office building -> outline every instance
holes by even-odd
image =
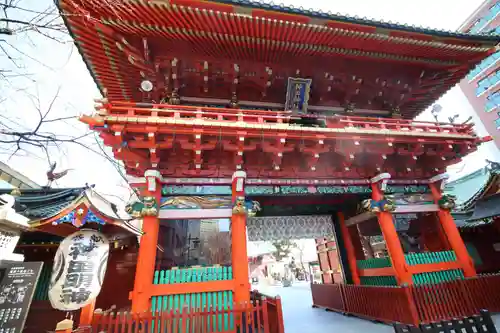
[[[497,47],[497,51],[484,60],[460,82],[460,86],[466,96],[488,132],[494,139],[496,146],[500,149],[500,56],[500,52]],[[461,32],[473,34],[490,34],[500,36],[500,2],[493,0],[486,0],[462,25],[459,29]]]

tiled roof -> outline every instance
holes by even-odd
[[[65,208],[81,195],[87,189],[84,187],[82,188],[74,188],[52,189],[45,188],[37,189],[25,189],[21,190],[21,196],[15,197],[15,207],[16,212],[21,214],[32,220],[37,220],[49,218],[58,214],[61,210]],[[12,191],[9,189],[1,189],[0,194],[8,194]]]
[[[492,186],[497,186],[497,184],[500,179],[500,169],[498,165],[492,164],[490,167],[485,169],[487,176],[485,182],[483,178],[484,174],[481,172],[474,172],[473,174],[462,177],[468,182],[480,182],[480,177],[482,185],[474,193],[468,193],[469,199],[459,204],[453,213],[456,223],[459,228],[474,227],[490,223],[492,217],[500,215],[498,212],[500,194],[496,194],[485,196],[489,193]],[[461,178],[453,182],[455,184],[460,184]],[[452,190],[450,192],[454,194]]]
[[[262,1],[240,0],[219,0],[215,1],[206,1],[208,2],[221,3],[258,9],[267,10],[271,10],[291,14],[304,15],[319,19],[335,20],[348,23],[361,24],[380,28],[422,33],[432,34],[437,36],[448,37],[470,38],[475,40],[494,41],[500,42],[499,36],[485,34],[475,35],[456,31],[440,30],[426,27],[411,25],[407,25],[396,22],[388,21],[381,21],[365,17],[351,16],[344,15],[340,13],[334,13],[330,11],[325,12],[317,9],[306,9],[302,7],[295,7],[290,5],[270,3]]]

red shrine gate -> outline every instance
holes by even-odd
[[[358,268],[358,254],[352,229],[374,217],[386,242],[389,255],[381,272],[399,286],[421,283],[422,274],[434,274],[440,267],[464,277],[474,277],[476,272],[449,212],[454,200],[441,194],[442,178],[435,177],[490,138],[478,138],[470,125],[417,122],[412,119],[458,82],[478,63],[493,52],[498,40],[496,36],[475,36],[382,23],[241,0],[199,1],[172,0],[168,1],[101,2],[96,0],[59,0],[64,20],[104,98],[100,100],[93,115],[80,119],[98,132],[106,145],[112,148],[115,158],[122,160],[128,175],[144,178],[134,184],[141,192],[141,201],[130,206],[130,212],[143,219],[144,234],[141,238],[134,288],[130,295],[133,315],[123,320],[128,325],[159,325],[166,321],[212,332],[243,331],[243,327],[263,325],[264,331],[283,332],[279,301],[271,299],[258,300],[250,292],[246,254],[247,198],[256,192],[271,193],[275,187],[287,188],[288,195],[302,195],[304,188],[316,191],[314,195],[342,193],[347,186],[368,188],[363,214],[341,208],[334,224],[346,280],[352,284],[313,285],[313,292],[323,291],[345,307],[328,306],[343,311],[367,315],[366,310],[350,311],[346,301],[373,304],[356,296],[356,292],[372,289],[375,296],[381,290],[361,286],[374,271]],[[231,206],[203,211],[196,218],[231,218],[232,265],[220,274],[219,266],[208,271],[193,266],[165,272],[158,279],[166,283],[155,284],[155,269],[162,200],[162,187],[230,185]],[[412,264],[413,257],[406,257],[393,221],[399,205],[385,192],[387,185],[423,185],[430,190],[433,219],[446,251],[428,254],[439,263]],[[389,299],[403,300],[408,288],[383,289]],[[420,319],[408,304],[406,315],[384,319],[414,322]],[[216,307],[207,307],[207,302],[192,300],[192,295],[200,295],[201,299],[221,295]],[[207,327],[205,318],[218,318],[216,327]],[[183,304],[175,306],[169,301],[181,298]],[[424,310],[438,304],[430,302]],[[429,206],[418,213],[428,213]],[[147,312],[147,318],[136,317]]]

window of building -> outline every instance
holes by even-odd
[[[488,96],[485,108],[486,112],[490,112],[496,110],[500,105],[500,91],[495,91],[495,92]]]
[[[488,31],[486,31],[487,34],[492,35],[500,35],[500,26],[494,28],[492,28]]]
[[[476,95],[479,96],[486,92],[487,91],[491,88],[496,86],[500,80],[500,70],[497,70],[494,72],[477,82]]]
[[[496,17],[500,12],[500,2],[499,4],[498,2],[491,7],[490,7],[483,17],[476,21],[471,27],[468,32],[472,34],[481,32],[481,30],[485,28],[490,22],[496,18]]]
[[[467,77],[469,81],[471,81],[483,71],[497,63],[500,59],[500,51],[493,54],[487,58],[485,59],[470,72]]]

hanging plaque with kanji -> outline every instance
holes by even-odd
[[[105,236],[95,230],[83,229],[65,238],[61,243],[56,254],[55,261],[52,272],[50,288],[49,289],[49,299],[53,308],[63,311],[72,311],[80,309],[93,301],[98,295],[101,289],[107,265],[107,261],[109,253],[109,243]]]

